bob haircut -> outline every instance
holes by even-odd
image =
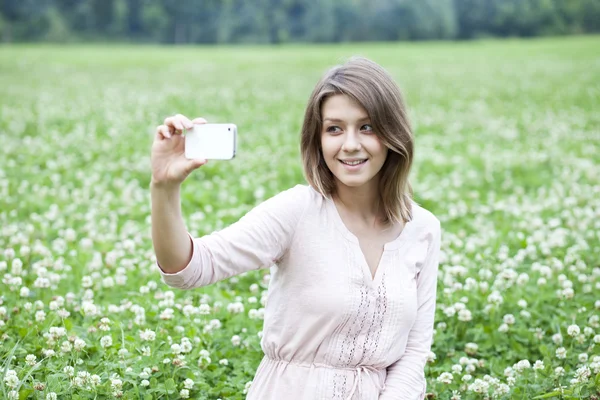
[[[413,191],[408,178],[413,158],[413,136],[400,90],[389,73],[373,61],[360,57],[352,57],[346,63],[334,67],[327,72],[316,85],[308,101],[301,133],[301,152],[305,177],[308,183],[325,197],[330,197],[336,191],[336,180],[326,164],[322,154],[321,139],[323,126],[322,115],[322,105],[328,97],[340,94],[347,95],[356,101],[366,110],[375,134],[388,149],[387,157],[379,173],[379,207],[383,208],[384,224],[412,221],[412,211],[411,202]]]

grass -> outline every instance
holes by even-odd
[[[242,399],[262,356],[259,336],[263,320],[249,317],[249,310],[263,308],[268,286],[268,270],[252,272],[188,292],[172,290],[159,281],[150,241],[149,156],[153,129],[173,113],[239,125],[238,157],[231,162],[212,162],[195,172],[182,186],[182,206],[189,231],[198,236],[226,226],[266,198],[303,181],[299,152],[299,132],[308,95],[324,70],[355,54],[375,59],[392,73],[405,94],[416,138],[416,151],[412,177],[416,200],[442,220],[443,245],[434,345],[435,360],[427,364],[428,391],[440,399],[480,399],[483,392],[500,399],[591,398],[600,384],[600,256],[600,56],[597,36],[529,40],[282,46],[173,47],[113,45],[67,46],[31,45],[1,47],[0,56],[0,322],[1,396],[42,399],[61,398],[182,398],[215,399]],[[243,313],[228,312],[229,303],[243,303]],[[146,328],[155,334],[155,340],[142,339]],[[174,355],[173,343],[190,350]],[[112,346],[100,346],[104,336],[111,336]],[[581,333],[568,335],[570,325],[577,325]],[[501,295],[502,303],[494,304],[494,291]],[[200,304],[208,304],[208,313],[200,312]],[[86,345],[76,351],[76,338]],[[240,345],[232,343],[233,335],[240,336]]]

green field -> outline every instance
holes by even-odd
[[[393,74],[405,94],[417,142],[412,178],[416,201],[441,219],[443,235],[435,335],[432,349],[436,359],[427,365],[428,391],[437,399],[486,399],[532,399],[539,395],[556,393],[545,398],[587,399],[600,394],[600,182],[600,36],[534,40],[264,47],[36,46],[0,47],[0,398],[73,399],[113,398],[173,399],[189,397],[199,399],[242,399],[260,360],[261,309],[266,301],[269,270],[255,271],[198,290],[180,291],[164,286],[155,267],[150,236],[149,155],[154,128],[176,112],[214,122],[236,122],[239,132],[238,156],[232,162],[214,161],[194,172],[182,187],[182,205],[188,229],[197,236],[228,226],[261,201],[304,180],[299,157],[299,133],[307,98],[323,71],[355,54],[375,59]]]

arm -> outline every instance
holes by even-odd
[[[380,395],[379,400],[424,400],[426,390],[426,380],[424,374],[426,359],[431,347],[436,303],[437,280],[441,242],[441,229],[438,221],[431,235],[431,240],[426,258],[417,275],[417,304],[418,308],[416,320],[408,336],[405,352],[401,358],[387,368],[387,376],[385,384],[385,389]]]
[[[183,289],[189,289],[209,285],[219,281],[250,270],[269,267],[284,254],[290,244],[297,226],[308,203],[308,193],[304,186],[296,186],[267,200],[253,209],[237,222],[222,230],[199,238],[192,238],[186,230],[186,236],[177,238],[187,244],[178,247],[190,260],[184,268],[174,273],[166,273],[157,257],[159,271],[164,282],[170,286]]]
[[[176,273],[182,270],[189,262],[192,256],[192,244],[189,238],[181,213],[180,190],[180,186],[176,185],[170,186],[151,183],[151,228],[153,245],[158,265],[162,266],[162,270],[168,273]]]

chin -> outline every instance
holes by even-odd
[[[354,188],[358,188],[363,186],[369,183],[370,182],[363,179],[341,179],[337,178],[338,184],[341,184],[347,187]]]

